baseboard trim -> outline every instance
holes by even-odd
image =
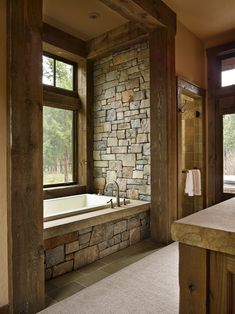
[[[5,306],[1,306],[0,309],[0,314],[9,314],[9,305],[3,305]]]

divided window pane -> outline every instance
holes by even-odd
[[[67,90],[72,91],[74,91],[75,88],[74,83],[74,75],[75,77],[74,65],[57,59],[54,57],[50,57],[46,55],[43,55],[43,84],[56,87]]]

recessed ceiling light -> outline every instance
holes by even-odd
[[[100,17],[100,14],[96,12],[92,12],[88,13],[89,18],[93,20],[94,20]]]

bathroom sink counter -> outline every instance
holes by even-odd
[[[235,198],[225,201],[177,221],[172,224],[172,238],[179,242],[179,274],[180,296],[180,313],[220,314],[235,313]]]
[[[172,236],[173,240],[190,245],[224,253],[235,255],[235,198],[226,201],[210,207],[201,211],[179,220],[174,222],[172,225]]]

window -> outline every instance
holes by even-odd
[[[235,114],[226,114],[224,115],[223,116],[223,175],[224,180],[223,185],[223,189],[224,193],[235,193]]]
[[[74,76],[75,69],[75,65],[67,61],[61,60],[53,56],[53,57],[49,55],[43,55],[43,84],[71,91],[75,91],[75,74]]]
[[[61,59],[51,55],[45,54],[43,57],[43,75],[44,93],[43,97],[44,101],[43,114],[43,184],[47,187],[73,184],[77,183],[77,173],[76,169],[77,159],[77,121],[78,97],[76,93],[76,65],[67,60]],[[71,105],[71,99],[73,100]]]
[[[228,57],[230,58],[223,59],[221,62],[221,86],[223,87],[230,86],[235,84],[235,57]]]

